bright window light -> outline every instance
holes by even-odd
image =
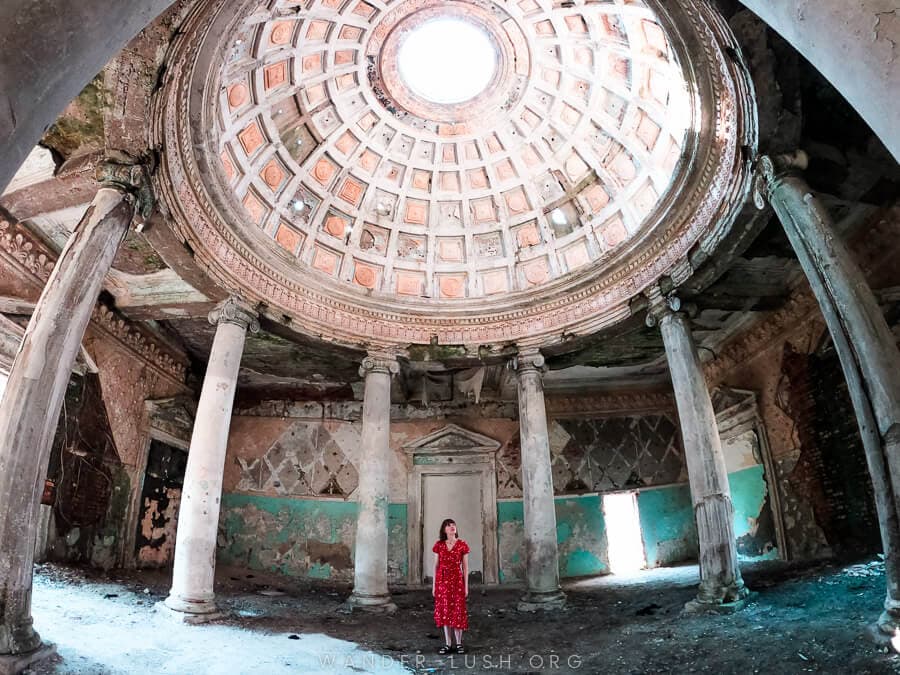
[[[465,20],[449,18],[441,18],[427,21],[412,30],[401,45],[398,54],[398,65],[400,74],[407,86],[419,96],[433,103],[444,104],[456,104],[474,98],[484,90],[493,78],[497,67],[497,55],[490,39],[485,31]]]
[[[611,572],[615,574],[628,574],[643,569],[646,565],[636,496],[634,492],[604,494],[602,500],[608,546],[608,558]]]

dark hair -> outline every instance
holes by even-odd
[[[439,539],[441,541],[446,541],[447,537],[445,528],[450,524],[457,525],[453,519],[448,518],[443,521],[440,528]],[[457,538],[459,534],[457,530]]]

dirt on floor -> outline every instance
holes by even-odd
[[[159,616],[153,608],[168,592],[169,575],[158,571],[100,573],[90,569],[45,565],[36,568],[34,599],[35,624],[46,640],[57,642],[60,656],[35,668],[34,673],[256,673],[480,673],[900,673],[900,657],[870,642],[864,631],[880,614],[885,592],[883,564],[877,559],[853,564],[792,565],[765,563],[745,567],[744,578],[753,593],[745,609],[732,614],[685,615],[682,606],[694,597],[698,577],[696,566],[645,571],[629,577],[610,576],[566,582],[567,609],[552,613],[519,613],[515,608],[522,589],[504,587],[474,588],[469,600],[470,630],[464,635],[468,655],[438,656],[441,639],[432,619],[430,590],[393,589],[398,611],[390,616],[341,612],[349,589],[310,584],[248,570],[220,569],[216,595],[227,616],[211,625],[195,627],[176,624]]]

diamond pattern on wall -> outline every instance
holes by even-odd
[[[359,434],[348,434],[345,428],[334,434],[320,422],[308,422],[298,421],[291,425],[264,454],[261,458],[250,461],[240,458],[241,476],[237,490],[252,492],[273,492],[281,495],[298,496],[330,495],[348,497],[357,489],[359,476],[352,458],[358,454]]]
[[[549,428],[549,435],[554,492],[558,495],[589,491],[598,492],[669,484],[686,481],[686,471],[677,427],[665,414],[634,417],[591,419],[553,420]],[[497,458],[498,496],[502,498],[521,497],[521,470],[520,441],[517,435],[511,443],[501,448]]]
[[[516,498],[522,496],[521,477],[521,450],[519,437],[517,434],[512,440],[501,447],[496,456],[497,492],[498,498]]]

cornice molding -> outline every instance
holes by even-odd
[[[675,415],[675,403],[674,394],[669,392],[641,392],[620,394],[573,396],[545,396],[546,413],[551,417],[582,416],[586,415],[609,416],[631,415],[651,413],[663,413]]]
[[[89,328],[114,338],[118,343],[140,358],[164,377],[184,388],[187,369],[187,355],[175,354],[138,329],[135,325],[99,301],[93,309]],[[56,255],[47,247],[23,224],[0,220],[0,257],[4,258],[37,288],[43,288],[56,262]]]
[[[101,303],[97,303],[92,313],[89,327],[115,339],[120,344],[138,356],[146,363],[167,379],[184,388],[187,369],[187,358],[178,359],[162,348],[130,322],[123,318],[114,311]]]

